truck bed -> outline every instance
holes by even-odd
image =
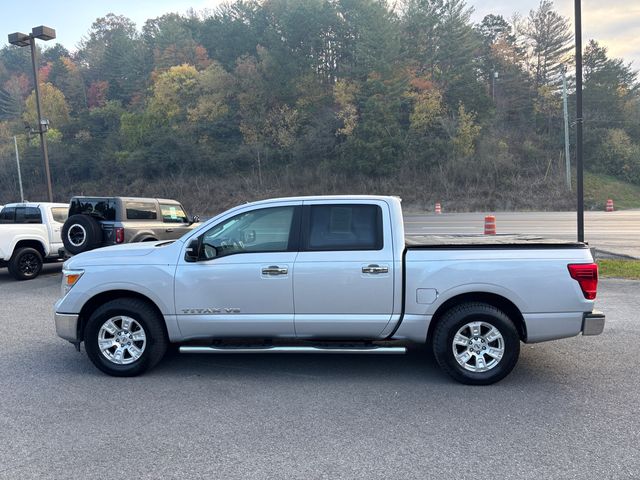
[[[566,240],[547,238],[535,235],[510,235],[405,235],[405,245],[407,249],[562,249],[589,248],[586,243]]]

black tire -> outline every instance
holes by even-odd
[[[102,230],[98,221],[93,217],[89,215],[77,214],[70,217],[66,220],[62,228],[61,234],[64,247],[70,254],[77,254],[97,248],[102,245]]]
[[[36,249],[28,247],[23,247],[15,250],[7,265],[9,273],[17,280],[30,280],[36,278],[41,272],[43,264],[43,259],[41,253]]]
[[[168,346],[168,340],[162,323],[163,321],[154,308],[146,302],[135,298],[122,298],[109,301],[94,311],[85,326],[84,335],[85,348],[88,356],[94,365],[103,372],[113,376],[126,377],[140,375],[154,366],[163,358]],[[122,316],[129,317],[139,324],[146,336],[146,343],[140,357],[128,364],[118,364],[108,358],[101,350],[98,343],[100,330],[109,320]]]
[[[505,313],[493,306],[483,303],[465,303],[454,307],[445,313],[438,322],[433,333],[433,349],[436,360],[442,369],[453,378],[462,383],[472,385],[488,385],[498,382],[511,372],[518,360],[520,349],[520,339],[516,328],[513,322]],[[502,337],[502,343],[504,351],[501,358],[486,371],[482,370],[495,361],[495,357],[489,355],[484,349],[499,346],[499,340],[488,341],[492,336],[484,337],[489,331],[488,324],[498,330]],[[471,322],[481,322],[483,333],[475,337],[469,328],[462,331],[461,335],[468,335],[468,340],[475,343],[468,346],[454,345],[454,339],[457,333]],[[468,353],[469,357],[468,363],[464,366],[456,360],[454,349],[460,356],[463,363],[465,351],[474,353]],[[474,371],[468,370],[479,367],[480,371]],[[484,366],[479,361],[487,362]],[[482,356],[482,360],[477,359]]]

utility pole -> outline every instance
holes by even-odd
[[[575,0],[575,31],[576,53],[576,153],[577,185],[577,235],[579,243],[584,241],[584,203],[583,180],[583,113],[582,90],[583,85],[582,36],[581,0]]]
[[[21,172],[19,154],[16,135],[15,137],[14,135],[14,142],[16,158],[17,163],[18,177],[20,192],[20,194],[21,202],[24,203],[23,184],[22,186]]]
[[[492,100],[495,101],[495,87],[496,81],[499,77],[499,73],[497,71],[493,71],[492,74]]]
[[[566,181],[568,190],[572,191],[571,180],[570,157],[569,132],[568,103],[567,98],[566,66],[563,65],[562,69],[563,91],[563,100],[564,122],[565,150],[566,176]]]

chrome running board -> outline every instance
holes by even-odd
[[[406,353],[406,347],[359,346],[339,347],[309,346],[274,346],[240,347],[199,346],[180,346],[179,351],[183,353],[222,354],[235,354],[270,353],[279,354],[288,353],[321,354],[376,354],[399,355]]]

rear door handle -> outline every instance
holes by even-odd
[[[268,267],[262,268],[262,274],[265,275],[271,276],[284,275],[288,274],[288,267],[270,266]]]
[[[369,274],[380,274],[387,273],[390,271],[389,270],[388,266],[380,266],[376,264],[372,264],[361,268],[362,269],[362,273]]]
[[[174,231],[174,229],[172,228],[168,228],[164,231],[169,233]]]

